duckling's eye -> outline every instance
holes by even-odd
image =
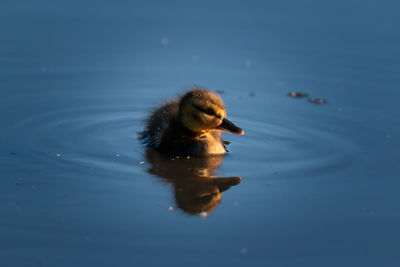
[[[210,108],[206,109],[204,109],[203,112],[209,115],[215,115],[214,110]]]
[[[216,115],[213,109],[211,108],[209,108],[205,109],[199,106],[195,105],[195,109],[196,108],[201,111],[207,114],[212,116],[216,116]]]

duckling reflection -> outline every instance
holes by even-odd
[[[206,157],[201,157],[189,158],[185,157],[181,158],[177,157],[172,158],[153,150],[146,150],[146,156],[147,160],[151,165],[148,172],[162,178],[167,182],[174,186],[174,195],[177,207],[187,213],[192,215],[204,212],[210,213],[216,209],[222,198],[222,193],[231,187],[240,183],[241,177],[235,177],[215,178],[216,168],[222,163],[223,155],[218,155]]]

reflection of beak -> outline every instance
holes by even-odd
[[[242,179],[241,177],[228,177],[224,178],[213,178],[213,184],[219,188],[220,192],[222,192],[227,190],[232,186],[236,185],[240,183]]]
[[[240,128],[238,127],[230,121],[225,118],[224,118],[222,122],[216,129],[223,130],[236,134],[243,135],[244,133],[244,131]]]

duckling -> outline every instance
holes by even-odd
[[[208,90],[201,88],[194,88],[179,98],[168,102],[154,111],[146,121],[146,126],[144,131],[140,133],[139,139],[150,148],[162,152],[178,156],[202,156],[216,154],[223,154],[227,152],[221,137],[222,137],[221,130],[241,135],[245,132],[226,118],[226,111],[222,99],[216,94]]]

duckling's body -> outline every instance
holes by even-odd
[[[150,148],[173,155],[192,156],[198,156],[214,154],[222,154],[227,153],[221,137],[222,135],[220,130],[226,130],[238,134],[243,134],[243,131],[225,118],[226,114],[225,107],[220,97],[212,92],[204,89],[197,88],[188,92],[180,98],[168,102],[153,112],[146,122],[146,128],[141,134],[140,139]]]

